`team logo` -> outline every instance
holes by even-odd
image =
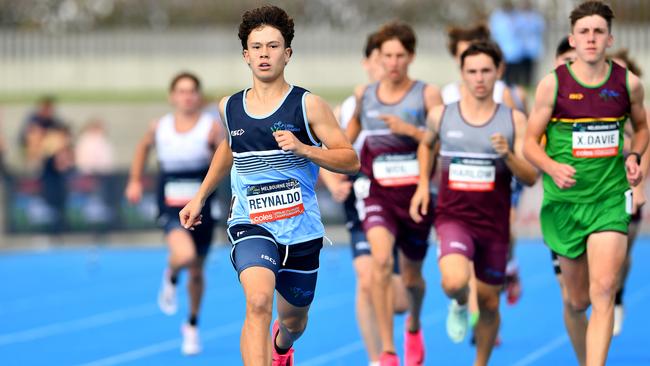
[[[230,131],[231,136],[234,137],[243,135],[245,132],[245,130],[243,129],[240,129],[236,130]]]
[[[599,98],[600,96],[604,101],[608,101],[611,99],[615,99],[619,97],[620,95],[621,94],[613,90],[606,89],[602,89],[599,94]]]
[[[270,128],[272,132],[282,131],[284,130],[294,132],[299,132],[301,129],[297,127],[290,123],[286,123],[282,121],[277,121]]]
[[[581,93],[570,93],[569,95],[569,99],[572,100],[582,100],[584,97],[585,96]]]

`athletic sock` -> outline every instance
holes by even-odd
[[[171,274],[169,279],[171,284],[173,284],[175,287],[178,281],[178,274],[173,274],[172,276]]]
[[[291,345],[289,348],[284,349],[277,346],[276,339],[279,334],[279,331],[277,332],[273,340],[273,345],[276,352],[277,353],[281,355],[285,354],[291,349]]]
[[[193,314],[189,316],[188,323],[191,327],[192,326],[196,327],[198,323],[198,316],[194,314]]]
[[[621,287],[616,294],[615,299],[615,305],[622,305],[623,303],[623,297],[624,287]]]

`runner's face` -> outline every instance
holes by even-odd
[[[177,110],[183,113],[192,113],[196,111],[200,108],[201,100],[201,93],[197,90],[195,82],[189,78],[183,78],[178,80],[174,88],[170,94],[170,102]]]
[[[606,20],[602,17],[597,15],[591,15],[577,20],[573,28],[572,33],[569,37],[570,45],[575,48],[578,58],[587,63],[597,63],[605,58],[606,49],[612,46],[613,42],[613,38],[609,31]]]
[[[400,82],[407,78],[408,74],[408,68],[413,59],[413,55],[407,51],[398,39],[392,39],[382,43],[380,50],[381,56],[381,62],[385,73],[383,77],[393,82]]]
[[[364,59],[363,66],[367,72],[368,78],[371,82],[375,82],[381,80],[384,74],[384,70],[379,49],[374,49],[371,53],[368,58]]]
[[[285,48],[284,38],[279,30],[270,26],[262,26],[250,32],[247,42],[247,48],[243,52],[244,59],[251,69],[255,78],[264,81],[273,81],[282,74],[286,65],[289,61],[291,53],[291,48]]]
[[[576,51],[574,50],[570,50],[556,57],[555,62],[555,67],[557,67],[567,63],[572,63],[576,60],[577,56]]]
[[[479,54],[468,56],[465,59],[464,65],[461,71],[463,81],[467,87],[471,95],[478,99],[492,98],[492,96],[494,85],[497,79],[497,68],[490,56],[481,53]]]

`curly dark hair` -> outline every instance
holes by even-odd
[[[249,36],[252,31],[262,26],[267,25],[277,29],[282,34],[286,48],[290,48],[294,35],[294,21],[284,10],[276,6],[266,5],[255,9],[247,11],[242,15],[242,20],[239,26],[238,36],[241,42],[243,50],[247,50],[247,41]]]

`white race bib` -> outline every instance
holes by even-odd
[[[294,179],[290,179],[285,181],[256,185],[251,186],[247,188],[247,202],[249,213],[249,217],[252,223],[256,224],[281,220],[300,215],[304,212],[304,208],[300,183]]]
[[[175,181],[170,181],[165,183],[164,188],[164,194],[165,204],[170,207],[182,207],[188,203],[196,194],[200,187],[201,182],[193,180],[177,180]]]
[[[619,122],[610,123],[577,123],[573,124],[572,143],[573,156],[580,158],[596,158],[617,156],[619,148]]]
[[[450,189],[458,191],[464,191],[485,192],[494,190],[496,174],[494,160],[484,159],[453,158],[449,168],[449,185]]]
[[[372,165],[374,179],[382,186],[389,187],[394,187],[412,185],[417,185],[419,178],[419,165],[415,153],[407,154],[389,154],[381,155],[375,158]]]

